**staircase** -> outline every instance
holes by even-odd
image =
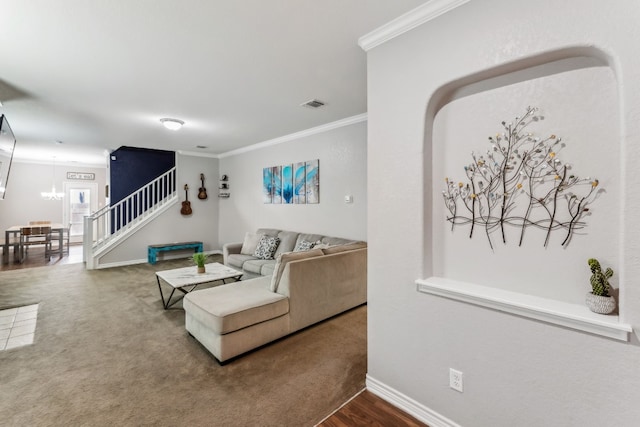
[[[174,167],[149,183],[135,191],[124,199],[111,206],[106,206],[93,214],[84,218],[84,258],[87,269],[95,269],[98,265],[100,257],[107,253],[124,241],[131,235],[178,202],[178,197],[176,189],[176,168]]]

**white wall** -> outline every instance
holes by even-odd
[[[0,230],[4,231],[9,226],[26,224],[30,221],[41,220],[49,220],[55,223],[63,223],[63,201],[44,200],[40,193],[44,191],[51,191],[52,180],[55,180],[56,191],[63,192],[63,182],[77,182],[98,183],[99,208],[105,205],[104,191],[106,180],[106,168],[80,167],[74,165],[56,164],[55,171],[55,179],[53,173],[53,164],[26,163],[14,161],[11,167],[5,199],[0,201]],[[74,181],[65,179],[67,172],[83,172],[95,174],[95,181]],[[0,238],[4,240],[4,232]]]
[[[193,215],[186,217],[180,214],[180,203],[171,208],[100,259],[99,266],[108,266],[142,262],[146,261],[147,245],[157,243],[199,240],[203,241],[205,251],[219,251],[224,243],[242,241],[245,232],[262,227],[300,231],[361,240],[366,240],[366,211],[367,201],[366,178],[366,123],[362,122],[323,132],[219,159],[181,155],[177,156],[178,178],[178,189],[186,183],[190,186],[190,198]],[[262,204],[262,168],[314,159],[320,159],[320,204],[306,205],[276,205]],[[217,198],[219,180],[222,174],[228,175],[230,198]],[[200,185],[199,176],[201,172],[205,174],[208,198],[205,202],[196,198]],[[353,203],[347,204],[343,201],[345,195],[353,196]],[[179,190],[180,201],[184,201],[184,191]]]
[[[219,200],[217,196],[218,159],[203,157],[198,157],[178,154],[176,159],[179,202],[153,221],[142,228],[124,242],[102,257],[99,262],[100,265],[117,265],[135,262],[147,262],[147,245],[185,241],[202,241],[206,252],[221,250],[218,241],[218,210]],[[183,216],[180,212],[185,197],[184,184],[189,184],[189,199],[193,213],[189,216]],[[205,174],[205,186],[208,197],[205,201],[197,198],[198,190],[201,186],[200,173]],[[165,252],[161,256],[171,257],[173,252]]]
[[[640,59],[635,41],[639,35],[640,4],[634,1],[605,2],[593,0],[550,1],[474,0],[368,52],[368,144],[369,196],[368,207],[369,275],[368,380],[375,381],[422,407],[464,426],[591,426],[602,425],[633,426],[640,417],[640,382],[638,329],[640,325],[640,251],[640,231],[633,213],[640,211],[640,174],[633,172],[640,160],[640,80]],[[441,272],[462,275],[472,281],[475,273],[465,271],[475,252],[456,253],[432,237],[438,226],[446,227],[441,218],[443,178],[430,167],[443,160],[437,144],[465,136],[467,124],[480,145],[487,141],[481,122],[493,128],[499,120],[521,113],[521,107],[544,101],[554,133],[581,138],[576,143],[602,157],[603,167],[574,151],[576,167],[605,177],[610,191],[594,204],[587,233],[576,238],[573,245],[546,260],[555,272],[574,267],[574,260],[583,258],[591,250],[612,264],[620,291],[620,316],[635,329],[630,344],[416,292],[415,280]],[[609,64],[601,76],[571,74],[578,81],[504,87],[513,98],[490,99],[498,92],[489,92],[464,101],[472,109],[452,104],[441,111],[443,101],[433,98],[449,83],[487,79],[514,69],[539,65],[581,50],[593,53]],[[507,251],[518,251],[517,243],[491,254],[495,277],[522,278],[530,283],[518,291],[531,290],[531,277],[547,278],[548,270],[543,262],[523,270],[511,264]],[[462,394],[448,388],[450,367],[464,372],[465,389]],[[558,299],[573,300],[581,285],[572,282]],[[468,153],[476,141],[466,141],[460,153]],[[534,239],[524,250],[536,252],[539,242]],[[429,122],[440,111],[446,115],[436,118],[435,135]],[[586,116],[574,115],[570,98]],[[452,130],[438,130],[442,118]],[[593,78],[604,83],[605,88],[594,88]],[[466,237],[455,244],[476,245]],[[549,282],[540,284],[552,295]],[[600,213],[609,220],[602,221],[596,217]],[[580,130],[581,124],[594,132]]]
[[[228,174],[230,198],[220,200],[220,244],[242,241],[245,232],[263,228],[273,228],[363,240],[367,240],[366,225],[367,192],[366,187],[366,123],[361,122],[321,133],[220,159],[220,174]],[[262,178],[263,168],[319,158],[320,172],[320,203],[307,205],[285,204],[275,205],[262,203]],[[344,195],[353,195],[353,203],[347,205],[344,201]]]
[[[431,164],[434,200],[432,204],[433,275],[580,304],[584,303],[585,289],[590,273],[586,260],[595,256],[605,265],[619,265],[619,235],[611,231],[620,227],[620,146],[610,140],[618,132],[619,124],[617,85],[613,70],[605,66],[596,66],[532,79],[485,91],[453,101],[437,112],[433,128]],[[473,238],[469,238],[470,225],[460,224],[451,229],[445,218],[450,215],[440,194],[445,189],[444,176],[456,182],[468,183],[463,167],[472,164],[471,151],[488,161],[487,152],[492,147],[487,138],[505,131],[500,122],[515,123],[515,117],[522,117],[528,105],[540,107],[536,115],[543,118],[528,125],[525,132],[544,139],[553,134],[562,139],[554,148],[554,161],[571,165],[568,173],[591,179],[560,194],[555,220],[570,221],[563,195],[572,192],[581,196],[592,190],[591,180],[598,179],[597,197],[582,220],[586,226],[575,231],[567,246],[561,245],[567,234],[565,228],[551,231],[548,246],[544,246],[547,230],[526,226],[521,247],[519,243],[521,230],[520,221],[504,226],[508,244],[503,244],[499,226],[491,232],[492,250],[483,227],[478,224],[474,227]],[[521,190],[512,195],[516,209],[509,213],[513,217],[524,214],[530,198]],[[549,217],[538,207],[533,219],[545,220]],[[461,216],[471,216],[464,212],[463,205],[458,203]],[[523,189],[528,188],[528,181],[523,180]],[[618,275],[612,281],[617,287]]]

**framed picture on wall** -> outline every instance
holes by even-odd
[[[293,202],[296,204],[306,204],[306,162],[298,162],[293,165]]]
[[[282,166],[282,203],[287,204],[293,203],[293,165],[290,164]]]
[[[319,159],[300,162],[278,166],[267,167],[263,168],[262,179],[262,195],[264,204],[319,204],[319,189],[320,185],[319,174]]]
[[[271,204],[273,201],[273,172],[271,167],[263,168],[263,203],[267,204]]]
[[[282,166],[276,166],[272,167],[273,187],[273,193],[272,204],[282,204]]]
[[[318,204],[320,200],[319,199],[320,178],[319,171],[319,161],[318,159],[309,161],[306,162],[306,204]]]

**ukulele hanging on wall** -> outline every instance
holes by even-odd
[[[185,195],[185,201],[182,202],[182,207],[180,211],[181,215],[191,215],[192,213],[192,209],[189,201],[188,200],[188,185],[186,184],[184,185]]]
[[[202,200],[206,200],[208,198],[204,184],[204,174],[201,173],[200,176],[201,183],[201,187],[199,188],[198,199]]]

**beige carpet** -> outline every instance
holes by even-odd
[[[34,344],[0,352],[0,424],[4,426],[138,426],[142,425],[191,426],[313,426],[363,388],[366,371],[366,306],[360,307],[269,345],[222,366],[185,331],[181,301],[167,312],[162,308],[154,271],[191,265],[191,260],[186,259],[86,272],[82,264],[75,264],[0,272],[0,308],[40,303]]]

